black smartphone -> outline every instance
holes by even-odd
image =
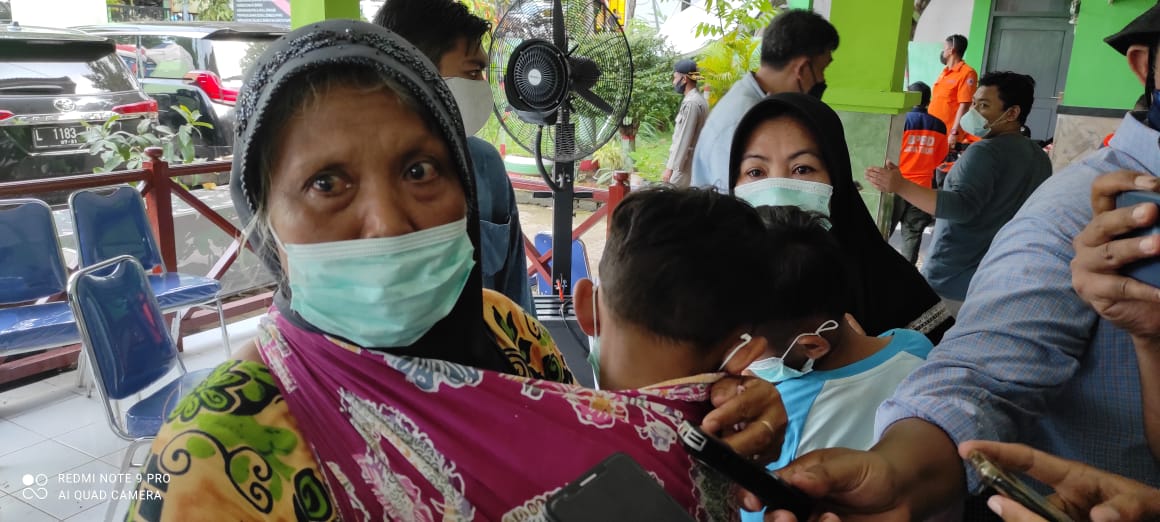
[[[1160,257],[1139,260],[1120,269],[1123,274],[1160,289]],[[1153,203],[1160,206],[1160,193],[1148,191],[1127,191],[1119,194],[1116,198],[1116,208],[1131,207],[1143,203]],[[1136,229],[1120,237],[1120,239],[1142,237],[1153,235],[1160,235],[1160,223],[1149,227]]]
[[[755,495],[764,503],[768,510],[780,509],[790,511],[800,520],[808,520],[814,508],[814,501],[802,492],[786,483],[781,478],[757,464],[737,454],[723,442],[708,434],[686,421],[679,426],[678,434],[687,451],[701,462],[719,472]]]
[[[588,522],[592,521],[613,522],[664,521],[693,522],[694,518],[687,512],[635,461],[625,453],[615,453],[549,498],[547,505],[547,511],[550,519],[556,522]]]
[[[983,482],[997,491],[1002,495],[1015,501],[1039,515],[1049,522],[1073,522],[1069,516],[1023,482],[988,460],[983,454],[976,451],[971,453],[967,460],[979,474]]]

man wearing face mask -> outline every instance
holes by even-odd
[[[1010,72],[991,72],[983,77],[975,94],[973,107],[962,117],[962,128],[981,139],[966,150],[949,173],[943,187],[937,190],[906,180],[897,166],[871,167],[866,170],[866,179],[880,191],[897,194],[909,203],[935,217],[935,226],[930,254],[923,267],[925,277],[955,315],[961,306],[974,273],[996,234],[1015,214],[1035,189],[1051,175],[1051,163],[1043,149],[1020,133],[1033,103],[1035,83],[1029,76]]]
[[[832,53],[838,48],[839,36],[834,26],[821,16],[808,10],[790,9],[782,12],[773,19],[762,33],[761,65],[758,70],[744,75],[718,102],[709,115],[701,134],[708,137],[697,142],[693,159],[692,186],[701,187],[714,186],[723,193],[729,192],[729,159],[735,129],[747,111],[768,95],[786,92],[802,92],[820,98],[826,87],[824,71],[833,62]]]
[[[484,287],[500,292],[534,315],[535,308],[528,283],[526,258],[515,195],[502,158],[494,146],[474,136],[485,125],[492,113],[492,93],[485,74],[489,60],[481,41],[490,29],[489,22],[470,13],[464,5],[454,0],[388,0],[376,15],[374,23],[393,31],[414,45],[436,65],[455,98],[467,136],[480,212],[482,270]]]
[[[929,113],[944,122],[947,128],[948,142],[952,147],[957,143],[967,144],[977,141],[977,137],[962,130],[961,119],[969,109],[977,86],[978,74],[974,69],[963,61],[968,42],[964,36],[956,34],[946,38],[940,57],[941,63],[946,65],[933,86]]]
[[[1160,317],[1157,289],[1118,273],[1133,260],[1160,256],[1160,243],[1153,238],[1116,239],[1129,230],[1154,226],[1159,213],[1152,203],[1114,209],[1114,194],[1128,190],[1160,191],[1160,84],[1156,57],[1160,48],[1160,5],[1155,5],[1105,41],[1125,57],[1130,73],[1107,81],[1139,81],[1151,103],[1148,110],[1128,112],[1108,146],[1082,157],[1046,181],[998,234],[971,282],[968,298],[956,325],[944,336],[933,357],[913,372],[876,414],[879,442],[868,452],[839,449],[818,450],[799,458],[781,473],[793,485],[807,490],[844,518],[890,520],[926,518],[959,497],[985,489],[978,476],[965,467],[955,445],[971,440],[1017,442],[1160,488],[1160,461],[1149,447],[1149,417],[1155,412],[1141,396],[1156,385],[1155,347],[1141,352],[1133,341],[1141,333],[1154,342],[1158,334],[1137,330]],[[1133,508],[1118,520],[1137,519],[1144,512]]]
[[[874,414],[879,405],[893,394],[899,382],[924,361],[934,345],[925,335],[910,329],[891,329],[877,336],[864,335],[845,320],[849,276],[842,251],[822,214],[790,206],[763,206],[756,209],[766,224],[767,240],[773,249],[764,263],[775,279],[765,310],[772,319],[757,330],[769,343],[763,358],[749,365],[746,371],[775,384],[787,409],[788,423],[779,458],[768,467],[777,471],[798,456],[815,449],[834,447],[869,449],[874,443]],[[761,521],[760,514],[742,511],[742,522]]]
[[[689,186],[691,178],[693,152],[709,111],[708,105],[698,88],[698,82],[701,78],[695,61],[686,58],[677,62],[674,67],[673,80],[674,91],[684,96],[676,119],[669,157],[663,177],[664,181],[683,188]]]

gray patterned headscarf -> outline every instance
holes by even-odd
[[[244,227],[249,225],[266,197],[261,191],[262,146],[264,141],[274,139],[280,129],[267,128],[270,121],[278,119],[270,108],[277,106],[276,99],[301,86],[301,80],[310,73],[324,67],[360,67],[374,71],[403,89],[426,114],[424,119],[434,124],[434,129],[446,142],[459,175],[468,206],[468,230],[476,250],[476,264],[479,265],[479,229],[476,193],[462,120],[453,96],[434,65],[416,48],[394,33],[376,25],[352,20],[330,20],[303,27],[289,33],[271,44],[249,72],[237,102],[234,153],[230,187],[234,206]],[[255,246],[263,260],[277,277],[282,275],[273,246],[258,233]]]
[[[466,199],[468,233],[475,249],[475,267],[453,310],[413,346],[391,349],[394,354],[438,359],[508,373],[513,369],[484,327],[479,251],[479,219],[476,192],[462,121],[453,97],[434,65],[416,48],[389,30],[364,22],[345,20],[333,20],[310,25],[291,32],[276,41],[263,53],[249,74],[238,99],[236,133],[230,187],[234,206],[244,226],[249,226],[267,196],[262,191],[263,151],[269,149],[265,141],[275,139],[280,129],[272,127],[271,122],[286,121],[285,115],[275,114],[279,97],[292,95],[313,72],[360,67],[375,72],[412,99],[426,122],[446,143],[458,172]],[[281,268],[274,245],[260,233],[252,240],[264,262],[281,281]],[[286,288],[281,288],[275,297],[275,304],[286,318],[300,327],[316,330],[290,309]]]

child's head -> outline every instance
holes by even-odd
[[[766,270],[769,247],[761,219],[751,206],[732,197],[705,190],[661,188],[633,192],[612,212],[606,244],[600,265],[598,286],[587,280],[578,281],[574,291],[576,315],[584,332],[600,339],[599,382],[603,389],[637,388],[669,380],[722,369],[738,374],[765,351],[765,343],[754,331],[766,315],[764,307],[772,279]]]
[[[849,274],[840,245],[828,230],[825,217],[815,212],[808,212],[792,206],[763,206],[756,210],[766,225],[766,236],[771,252],[765,262],[772,275],[772,290],[765,304],[768,320],[758,331],[768,342],[767,350],[762,359],[748,369],[760,377],[776,382],[810,369],[813,361],[824,357],[849,334],[845,319]],[[778,364],[777,358],[781,358],[785,364]]]

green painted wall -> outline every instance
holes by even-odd
[[[358,0],[291,0],[291,24],[293,28],[298,28],[311,23],[329,19],[361,19],[361,12]]]
[[[1154,0],[1117,0],[1111,5],[1102,1],[1083,2],[1075,31],[1075,37],[1064,95],[1063,104],[1067,106],[1129,110],[1143,91],[1143,87],[1129,69],[1125,58],[1103,42],[1104,38],[1117,32],[1133,19],[1156,4]]]
[[[968,45],[964,60],[981,75],[983,71],[983,58],[990,26],[990,20],[992,4],[992,0],[975,0],[972,16],[970,33],[966,35],[968,39]]]
[[[834,109],[889,114],[903,112],[915,103],[918,95],[909,95],[903,91],[902,81],[913,12],[913,0],[879,0],[872,2],[861,0],[833,0],[829,21],[837,28],[841,41],[838,49],[834,54],[834,63],[826,70],[826,80],[829,86],[824,98]]]
[[[787,5],[791,8],[796,9],[812,9],[813,0],[789,0]]]

